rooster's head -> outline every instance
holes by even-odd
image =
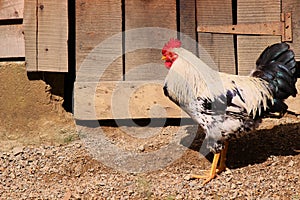
[[[168,43],[165,44],[162,50],[162,60],[165,60],[165,66],[169,69],[170,69],[173,63],[178,57],[178,56],[173,50],[174,48],[178,48],[181,47],[181,42],[177,39],[170,39]]]

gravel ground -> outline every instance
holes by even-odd
[[[229,169],[203,187],[202,180],[195,180],[190,178],[190,173],[201,173],[201,169],[209,169],[211,157],[204,158],[198,151],[203,136],[197,136],[192,144],[182,154],[179,158],[170,162],[168,166],[154,171],[140,173],[126,172],[121,172],[107,166],[92,157],[86,147],[84,140],[75,141],[66,145],[29,147],[16,147],[10,151],[0,152],[0,193],[1,199],[124,199],[244,199],[300,199],[300,153],[300,143],[299,124],[281,125],[286,123],[287,118],[280,121],[276,121],[277,125],[270,129],[262,129],[248,136],[230,143],[227,164]],[[151,141],[151,146],[148,138],[144,141],[146,145],[136,145],[136,141],[132,148],[141,153],[154,151],[153,145],[162,146],[162,141],[172,137],[166,136],[177,128],[171,127],[165,127],[166,130],[161,132],[165,137],[153,137],[160,139]],[[106,136],[116,140],[120,135],[115,133],[120,129],[109,127],[109,132]],[[118,141],[122,141],[118,146],[130,142],[128,138],[120,137]],[[267,126],[274,126],[274,122],[269,122]]]

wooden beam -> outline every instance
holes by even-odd
[[[219,70],[219,71],[234,74],[236,73],[235,60],[233,35],[220,34],[202,33],[198,33],[199,42],[202,48],[210,54],[212,62],[208,57],[206,63],[210,66]],[[207,25],[217,25],[232,24],[232,1],[230,0],[221,1],[217,0],[197,0],[197,18],[198,26]],[[203,53],[200,50],[199,54],[200,58],[203,57]]]
[[[163,81],[119,81],[121,82],[113,81],[103,81],[99,83],[81,82],[75,82],[74,111],[75,111],[74,115],[76,119],[86,120],[107,119],[154,118],[174,118],[187,117],[187,115],[181,111],[181,109],[167,98],[163,93],[162,85]]]
[[[1,0],[0,3],[0,20],[15,19],[23,19],[24,7],[24,0]]]
[[[237,19],[238,24],[241,23],[262,23],[277,22],[281,20],[281,4],[280,0],[239,0],[238,4]],[[237,35],[238,65],[238,74],[243,75],[249,75],[251,71],[255,68],[255,63],[257,59],[260,54],[266,47],[270,45],[281,41],[281,36],[251,36]]]
[[[0,26],[0,39],[1,43],[0,54],[0,58],[8,58],[21,57],[25,57],[25,45],[22,25],[6,25],[4,26]]]

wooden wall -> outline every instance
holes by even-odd
[[[11,60],[22,58],[26,60],[27,71],[68,72],[68,36],[69,32],[68,21],[73,19],[68,19],[68,2],[76,4],[76,59],[77,81],[74,86],[85,95],[79,96],[76,100],[79,104],[89,108],[77,116],[84,119],[89,115],[90,109],[96,108],[98,113],[96,118],[105,119],[113,118],[112,104],[114,97],[114,88],[129,92],[135,97],[130,96],[131,105],[136,105],[137,109],[132,109],[131,113],[134,118],[143,118],[149,116],[150,109],[161,100],[160,105],[166,112],[165,116],[177,117],[182,115],[177,107],[165,98],[157,84],[161,84],[167,73],[160,58],[162,45],[171,38],[179,37],[183,42],[183,46],[197,55],[211,66],[223,72],[235,74],[246,75],[255,67],[255,60],[265,47],[281,40],[280,36],[244,35],[238,35],[215,33],[203,33],[197,31],[197,27],[203,25],[226,25],[252,23],[265,23],[280,21],[281,13],[292,12],[292,18],[293,42],[289,44],[295,50],[297,60],[300,60],[300,11],[300,3],[296,0],[237,0],[172,0],[168,1],[160,0],[79,0],[75,1],[67,0],[0,0],[0,38],[1,42],[0,59]],[[135,34],[134,30],[149,27],[157,27],[158,31],[147,29],[141,34]],[[90,66],[84,71],[80,69],[83,64]],[[105,42],[105,48],[99,50],[99,46]],[[104,69],[99,66],[105,64],[109,66]],[[104,62],[97,66],[100,59],[104,59]],[[96,66],[96,72],[89,71]],[[139,48],[142,44],[147,48]],[[152,82],[154,87],[148,87]],[[127,118],[124,114],[121,118]],[[93,85],[100,80],[99,84]],[[97,77],[100,71],[101,76]],[[143,105],[141,109],[137,107]]]
[[[174,117],[184,116],[176,106],[163,96],[161,85],[168,70],[163,67],[163,63],[160,59],[161,48],[168,39],[174,37],[180,37],[185,47],[204,60],[211,66],[223,72],[235,74],[246,75],[255,67],[255,61],[265,47],[281,40],[280,36],[246,35],[238,35],[215,33],[207,33],[197,32],[197,27],[203,25],[226,25],[250,23],[267,23],[281,20],[281,12],[293,12],[293,36],[296,43],[299,39],[299,16],[296,11],[300,4],[293,0],[252,0],[248,1],[244,0],[235,1],[229,0],[181,0],[163,1],[154,0],[150,1],[136,0],[77,0],[76,5],[76,57],[77,81],[75,85],[75,118],[88,119],[137,118],[148,118],[152,107],[159,104],[162,109],[156,112],[157,116]],[[127,32],[145,27],[156,27],[174,30],[162,38],[162,33],[149,32],[138,35],[132,35]],[[102,73],[100,63],[98,68],[103,76],[97,78],[99,71],[90,72],[102,58],[112,59],[109,54],[116,56],[114,60]],[[125,52],[129,49],[133,49],[141,43],[148,45],[152,42],[155,47],[157,43],[162,45],[157,48],[142,48],[133,51]],[[298,60],[300,53],[299,45],[291,44]],[[108,41],[105,51],[96,50],[103,41]],[[81,70],[82,65],[88,65],[87,70]],[[122,110],[118,115],[113,109]],[[192,38],[196,43],[188,43]],[[115,40],[108,39],[117,36]],[[176,35],[176,31],[183,33]],[[121,98],[119,102],[114,99]],[[208,54],[210,58],[206,59]]]
[[[24,20],[25,46],[26,67],[28,71],[37,71],[60,72],[68,72],[68,0],[25,0],[24,9]]]
[[[0,59],[7,61],[24,60],[25,58],[27,71],[65,72],[69,71],[68,70],[68,0],[0,0],[0,39],[1,43],[0,54]]]
[[[0,52],[0,59],[9,59],[25,57],[25,50],[23,29],[22,25],[23,13],[23,8],[24,4],[23,0],[1,0],[0,3],[0,39],[1,43]]]

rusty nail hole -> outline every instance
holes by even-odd
[[[18,15],[18,11],[15,11],[15,14]]]
[[[45,51],[49,51],[48,47],[47,49],[46,47]]]
[[[232,27],[232,30],[235,30],[235,27]]]
[[[288,29],[289,27],[289,25],[288,25],[284,28]]]
[[[39,6],[42,11],[44,9],[44,5],[42,4]]]

